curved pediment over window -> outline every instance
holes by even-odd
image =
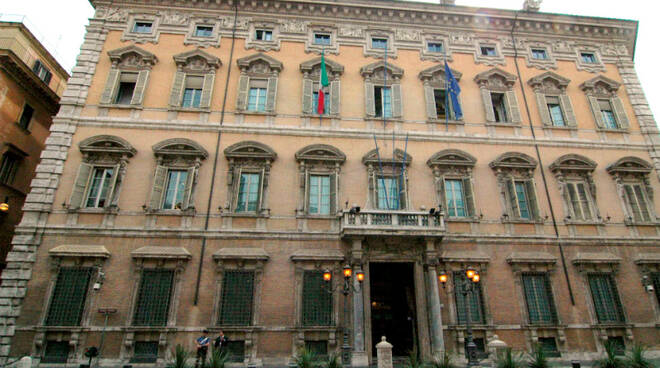
[[[274,161],[278,155],[270,147],[262,143],[251,141],[244,141],[232,145],[226,148],[224,151],[225,156],[229,159],[233,158],[234,159],[260,159]]]
[[[153,151],[156,156],[178,156],[199,158],[204,159],[208,157],[208,152],[199,144],[191,140],[183,138],[176,138],[170,139],[158,143],[152,147]]]
[[[496,159],[488,165],[493,169],[500,168],[511,168],[534,169],[537,165],[537,161],[529,155],[523,153],[515,152],[508,152],[501,155]]]
[[[560,157],[552,163],[549,167],[551,171],[594,171],[597,165],[597,163],[590,159],[586,157],[580,155],[574,154],[567,154]]]
[[[564,91],[570,82],[570,79],[561,76],[556,73],[548,71],[532,78],[527,83],[535,90],[541,90],[547,93],[555,92],[560,93]]]
[[[279,73],[283,68],[283,63],[265,54],[261,53],[254,54],[244,57],[237,60],[237,63],[242,72],[243,71],[257,73],[270,73],[274,71]]]
[[[343,163],[346,159],[346,155],[338,149],[332,146],[323,144],[317,144],[313,145],[309,145],[298,151],[295,155],[296,160],[301,161],[312,161],[335,162]]]
[[[134,45],[108,51],[108,54],[112,63],[115,68],[119,67],[126,68],[134,67],[135,68],[143,68],[150,69],[158,61],[157,57],[153,54]]]
[[[600,75],[586,81],[580,85],[580,89],[588,94],[595,95],[610,96],[615,95],[621,85],[620,83],[604,76]]]
[[[428,68],[424,70],[419,73],[419,77],[422,81],[426,80],[435,81],[446,81],[445,72],[445,68],[443,64],[438,64],[438,65]],[[461,79],[462,73],[454,69],[450,68],[452,73],[454,77],[457,81]]]
[[[378,61],[362,67],[360,70],[360,74],[364,77],[369,77],[373,79],[384,79],[387,72],[387,78],[394,78],[399,79],[404,75],[404,70],[390,63],[386,63],[383,61]]]
[[[607,172],[611,174],[618,173],[640,173],[645,174],[651,172],[653,168],[650,163],[638,157],[629,156],[620,159],[606,168]]]
[[[511,88],[515,83],[518,78],[514,75],[503,70],[499,68],[493,68],[489,70],[475,75],[474,81],[480,86],[484,85],[488,87],[492,87]]]
[[[448,149],[436,153],[427,161],[427,165],[431,167],[436,166],[466,166],[473,167],[476,162],[476,158],[469,154],[463,151],[452,149]]]
[[[132,145],[125,140],[119,137],[110,135],[100,135],[91,137],[85,139],[79,143],[79,148],[81,152],[85,154],[102,153],[117,153],[131,157],[136,153],[136,149],[132,147]]]
[[[300,68],[301,72],[311,74],[320,70],[321,61],[321,57],[318,57],[307,61],[300,64]],[[344,73],[344,66],[338,63],[327,58],[325,58],[325,62],[328,74],[334,76],[338,76]]]
[[[401,165],[402,161],[406,166],[410,165],[412,158],[410,155],[399,149],[396,149],[394,153],[394,158],[390,157],[385,157],[381,150],[380,161],[381,164],[394,165],[396,164]],[[377,150],[373,149],[363,156],[362,161],[365,165],[374,164],[379,165],[379,160]]]
[[[210,54],[198,49],[175,55],[173,57],[177,67],[190,71],[198,71],[205,72],[217,69],[222,65],[220,59]]]

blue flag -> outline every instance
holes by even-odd
[[[462,119],[463,115],[462,110],[459,102],[458,97],[461,91],[460,87],[446,61],[445,62],[445,73],[447,80],[447,87],[453,110],[456,120]]]

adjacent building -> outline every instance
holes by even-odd
[[[463,7],[444,0],[440,4],[368,0],[215,1],[211,2],[92,0],[95,11],[28,196],[0,288],[0,357],[34,356],[41,365],[85,363],[84,348],[101,345],[101,366],[167,364],[177,343],[190,349],[203,329],[226,332],[234,365],[285,366],[303,346],[322,355],[346,351],[349,365],[366,366],[374,362],[375,344],[385,335],[399,357],[416,348],[424,361],[450,350],[462,359],[468,321],[480,352],[496,338],[521,351],[539,344],[558,360],[598,358],[607,340],[628,348],[638,341],[660,354],[660,225],[654,193],[659,188],[660,149],[658,131],[632,64],[638,24],[634,21],[541,13],[531,0],[519,11]],[[463,294],[461,273],[470,267],[482,277],[472,293]],[[363,272],[364,281],[342,279],[345,265]],[[451,73],[461,91],[457,103],[447,103],[457,86],[447,89]]]

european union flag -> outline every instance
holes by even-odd
[[[456,120],[460,120],[463,116],[461,107],[459,102],[458,97],[461,91],[460,87],[446,61],[445,62],[445,75],[447,79],[447,86],[449,94],[449,97],[451,101],[452,107]]]

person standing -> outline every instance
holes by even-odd
[[[228,339],[224,334],[222,330],[219,330],[219,335],[215,338],[214,343],[214,349],[216,349],[220,351],[227,345],[228,341]]]
[[[208,330],[202,330],[202,336],[198,337],[195,342],[196,342],[196,360],[195,367],[203,367],[206,361],[206,357],[210,343],[210,338],[206,335],[208,335]]]

